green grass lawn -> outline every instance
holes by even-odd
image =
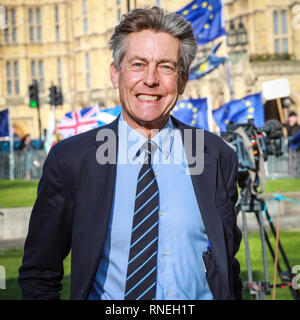
[[[33,206],[36,196],[38,182],[36,181],[14,180],[13,181],[7,180],[0,180],[0,207],[6,208],[11,207],[28,207]]]
[[[7,180],[0,180],[0,207],[8,208],[9,207],[22,207],[33,206],[36,196],[38,181],[31,181],[17,180],[13,181]],[[267,180],[265,191],[265,193],[274,193],[280,190],[280,193],[287,192],[295,192],[300,191],[300,179],[277,179],[275,180]]]
[[[22,260],[23,253],[23,249],[11,249],[5,250],[0,251],[0,265],[4,266],[6,273],[6,290],[0,290],[0,300],[17,300],[21,299],[21,295],[20,288],[17,281],[18,274],[18,270],[21,264]],[[63,290],[60,298],[65,300],[69,299],[70,277],[70,272],[71,268],[70,264],[71,260],[70,254],[64,261],[64,267],[65,273],[63,281]]]
[[[300,180],[299,178],[291,179],[285,178],[287,179],[278,179],[270,180],[270,179],[266,181],[266,186],[264,192],[265,193],[274,193],[278,191],[279,189],[280,193],[287,192],[295,192],[300,191]]]
[[[291,268],[295,265],[300,265],[300,231],[281,231],[279,237],[283,248],[289,261]],[[249,233],[249,245],[250,249],[251,265],[253,276],[253,280],[259,280],[264,281],[264,277],[261,245],[260,236],[258,233]],[[244,281],[247,280],[247,273],[245,252],[244,245],[244,239],[243,237],[240,248],[236,258],[240,261],[241,267],[241,276]],[[284,289],[278,288],[276,290],[276,300],[291,300],[292,298],[289,288]],[[269,277],[270,283],[273,284],[274,264],[271,255],[267,247]],[[278,260],[283,271],[287,271],[283,260],[280,254]],[[272,234],[268,232],[269,238],[275,252],[275,239]],[[270,295],[266,295],[268,300],[272,299],[272,289]],[[277,271],[277,283],[281,282]],[[245,293],[243,298],[248,298],[247,292]]]
[[[23,251],[19,249],[20,250],[8,250],[0,251],[0,264],[4,266],[6,270],[6,290],[0,290],[0,300],[13,300],[20,299],[21,296],[19,287],[17,281],[18,273],[18,269],[21,263]],[[298,265],[300,264],[300,231],[286,231],[280,233],[280,240],[288,258],[291,266]],[[263,268],[261,254],[261,246],[259,234],[255,233],[249,233],[249,239],[253,274],[254,280],[263,280]],[[63,282],[63,289],[61,297],[63,299],[69,299],[70,275],[70,254],[64,262],[65,270],[65,274]],[[241,265],[241,276],[244,281],[246,281],[247,276],[245,254],[243,241],[242,239],[241,247],[237,255]],[[292,297],[288,288],[284,289],[276,289],[276,300],[292,300]],[[269,271],[270,282],[273,282],[273,263],[270,255],[268,251]],[[245,292],[244,299],[252,299]],[[280,262],[283,270],[286,270],[280,258]],[[268,295],[266,299],[271,299],[272,295]],[[270,240],[273,241],[273,236],[270,235]]]

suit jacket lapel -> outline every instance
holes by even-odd
[[[204,168],[202,174],[192,174],[191,177],[196,197],[203,221],[217,264],[226,287],[229,288],[228,277],[227,257],[226,252],[225,239],[222,221],[215,203],[216,178],[217,172],[218,160],[209,153],[209,147],[204,135],[204,144],[202,148],[200,147],[204,153]],[[191,150],[187,150],[187,146],[184,145],[186,157],[189,164],[193,163],[191,156],[196,154],[196,130],[203,130],[194,128],[192,130],[192,155]],[[173,118],[172,119],[174,124],[177,125],[181,132],[183,139],[183,144],[184,142],[184,130],[192,128],[187,126]]]
[[[88,191],[90,202],[86,204],[93,212],[91,216],[90,231],[86,236],[90,238],[89,242],[91,246],[91,265],[89,269],[88,282],[88,287],[90,286],[95,276],[98,267],[102,252],[108,227],[109,219],[111,211],[115,187],[116,165],[118,146],[118,125],[119,117],[108,125],[99,128],[98,133],[98,142],[96,136],[95,148],[91,150],[87,158],[88,177],[91,187]],[[111,157],[112,163],[99,164],[97,152],[104,144],[108,145],[107,141],[100,139],[99,141],[99,132],[106,132],[102,129],[109,129],[110,134],[114,135],[110,151],[114,152],[114,160]]]

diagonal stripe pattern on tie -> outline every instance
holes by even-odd
[[[134,211],[129,255],[124,300],[150,300],[155,299],[156,283],[156,271],[158,236],[158,221],[159,199],[158,187],[154,172],[151,163],[151,156],[156,148],[155,144],[149,140],[143,147],[145,150],[145,159],[138,176]]]

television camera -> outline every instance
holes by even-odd
[[[282,139],[283,135],[282,124],[277,120],[270,120],[262,127],[256,127],[252,118],[247,123],[243,124],[228,123],[227,127],[227,131],[221,134],[224,140],[228,142],[236,151],[239,165],[238,170],[238,184],[240,188],[240,194],[236,209],[237,213],[242,212],[243,234],[244,238],[247,268],[247,280],[244,287],[255,299],[261,300],[265,299],[265,295],[270,293],[270,286],[266,245],[267,245],[274,262],[275,260],[275,254],[267,232],[264,226],[262,212],[264,212],[269,223],[272,233],[276,238],[276,230],[267,209],[263,198],[258,198],[259,194],[263,193],[266,181],[264,165],[270,155],[278,157],[282,155]],[[259,226],[264,274],[264,281],[258,280],[254,281],[252,272],[248,237],[247,216],[249,212],[254,213]],[[286,267],[287,271],[283,271],[278,261],[277,268],[281,281],[276,287],[289,287],[289,288],[294,299],[299,300],[300,296],[299,290],[292,288],[291,283],[293,276],[291,267],[279,239],[278,240],[278,247]]]

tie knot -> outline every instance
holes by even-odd
[[[154,153],[157,148],[157,147],[156,143],[150,140],[147,140],[144,145],[143,148],[145,151],[145,162],[148,162],[146,163],[151,164],[152,160],[153,153]]]

